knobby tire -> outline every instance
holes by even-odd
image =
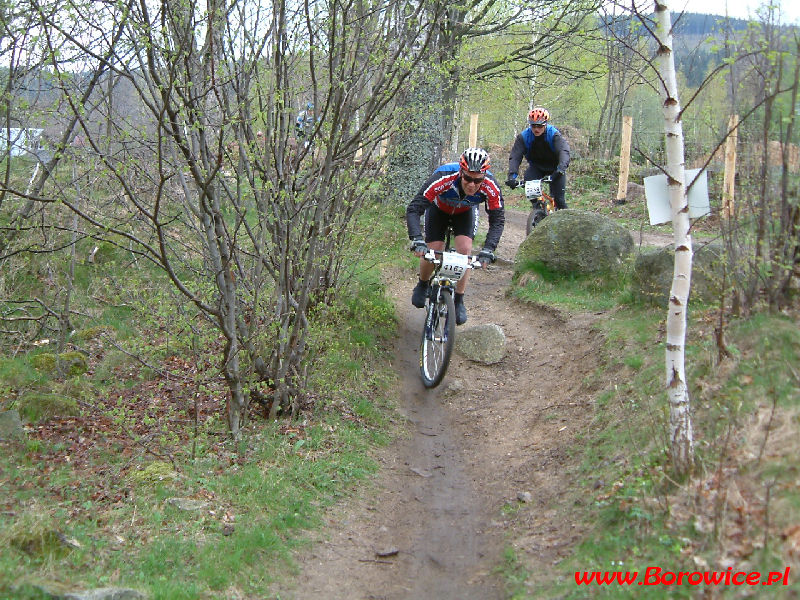
[[[526,235],[530,235],[530,234],[533,229],[540,221],[546,217],[546,212],[540,208],[534,208],[529,213],[527,222],[526,227]]]
[[[426,388],[432,388],[438,386],[444,377],[450,361],[455,339],[455,312],[454,299],[451,292],[443,290],[438,295],[438,301],[433,297],[428,303],[420,347],[420,369],[422,380]],[[432,321],[432,329],[430,332],[428,325]],[[435,312],[431,316],[431,311]]]

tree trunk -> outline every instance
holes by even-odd
[[[681,476],[690,473],[693,463],[693,438],[689,394],[685,370],[686,313],[690,287],[693,255],[684,172],[684,142],[681,119],[681,113],[672,47],[671,20],[667,3],[657,1],[655,7],[659,67],[662,83],[663,110],[665,123],[667,164],[666,169],[673,226],[675,256],[673,280],[670,293],[667,320],[666,363],[666,385],[670,410],[670,453],[675,471]]]

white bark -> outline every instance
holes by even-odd
[[[666,386],[670,410],[670,451],[673,465],[678,474],[687,474],[691,469],[693,461],[693,439],[689,396],[685,366],[686,312],[691,280],[692,260],[692,247],[684,171],[684,140],[682,130],[678,89],[672,49],[671,18],[666,2],[658,0],[655,6],[656,10],[658,53],[658,66],[661,77],[666,140],[666,171],[674,235],[674,271],[667,316],[666,365]]]

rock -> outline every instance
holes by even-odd
[[[455,349],[462,357],[484,364],[494,364],[501,361],[505,354],[506,337],[500,325],[490,323],[471,327],[458,333],[455,343]]]
[[[48,353],[42,353],[34,355],[31,359],[32,365],[39,371],[55,377],[72,377],[84,374],[88,371],[88,362],[85,355],[77,351],[71,351],[58,354]]]
[[[73,398],[59,394],[34,391],[23,392],[15,403],[26,422],[35,423],[57,416],[74,416],[80,414],[80,409],[77,401]]]
[[[632,278],[632,294],[637,300],[658,305],[667,305],[674,272],[674,249],[670,246],[642,252],[636,258]],[[723,246],[717,243],[708,243],[694,248],[690,297],[705,302],[714,302],[720,298],[723,269]]]
[[[79,592],[75,592],[69,593],[64,596],[65,600],[147,600],[147,596],[141,592],[133,589],[125,588],[117,588],[109,587],[107,588],[100,588]]]
[[[625,200],[628,202],[640,202],[644,201],[645,197],[645,190],[644,185],[633,182],[628,182],[626,190],[626,196]]]
[[[629,231],[608,217],[586,211],[568,209],[559,211],[544,219],[523,242],[518,249],[515,259],[517,272],[525,272],[527,264],[537,263],[554,272],[587,274],[594,273],[611,272],[620,268],[633,249],[635,241]]]
[[[453,379],[455,380],[450,381],[445,390],[445,394],[449,396],[456,395],[460,394],[463,391],[464,387],[462,380],[458,379]]]
[[[209,506],[208,502],[194,498],[180,497],[174,497],[167,499],[167,502],[172,505],[181,510],[188,511],[194,511],[203,510]]]
[[[518,492],[517,495],[517,499],[521,502],[526,503],[530,503],[532,500],[532,494],[529,492],[526,491],[522,492]]]
[[[19,412],[15,409],[0,412],[0,440],[4,441],[12,439],[20,440],[24,438],[25,434]]]

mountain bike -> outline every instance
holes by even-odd
[[[455,330],[456,322],[454,298],[455,285],[469,269],[480,266],[481,262],[474,256],[464,255],[454,251],[437,251],[429,248],[422,258],[435,265],[426,303],[426,316],[420,346],[420,370],[423,383],[426,388],[433,388],[440,384],[448,368],[455,340]]]
[[[556,210],[556,206],[554,198],[544,191],[542,184],[551,182],[551,178],[549,175],[541,179],[525,180],[525,193],[526,197],[531,203],[531,210],[528,216],[526,227],[526,235],[529,235],[535,226],[547,216],[551,214]]]
[[[531,208],[526,225],[526,235],[528,235],[539,222],[547,216],[553,213],[556,209],[555,199],[543,190],[542,184],[552,182],[551,176],[548,175],[543,178],[524,181],[526,199],[531,203]],[[521,184],[514,181],[513,186],[510,182],[506,182],[512,190]]]

